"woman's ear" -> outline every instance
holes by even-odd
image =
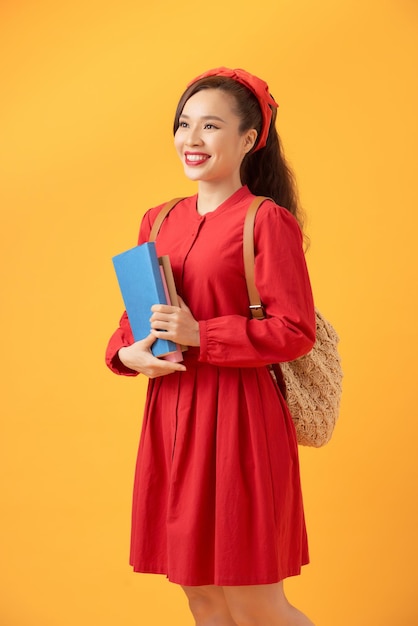
[[[244,146],[244,150],[246,154],[251,150],[255,143],[257,139],[258,134],[256,130],[257,129],[251,129],[246,132],[245,137]]]

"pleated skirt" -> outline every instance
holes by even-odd
[[[266,368],[238,368],[218,367],[198,362],[198,350],[188,349],[185,362],[188,371],[150,380],[139,447],[134,484],[130,562],[136,572],[165,574],[172,582],[184,585],[246,585],[275,583],[287,577],[297,575],[309,559],[299,473],[298,451],[294,426],[285,401]]]

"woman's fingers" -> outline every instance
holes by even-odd
[[[119,350],[119,357],[123,364],[135,371],[142,373],[151,378],[169,374],[178,371],[186,371],[185,365],[157,358],[152,353],[151,348],[156,338],[151,332],[147,337],[128,346],[124,347]]]
[[[150,318],[151,332],[156,331],[168,331],[175,332],[178,328],[181,321],[181,310],[176,307],[170,307],[174,310],[170,313],[166,313],[155,311]]]
[[[180,307],[176,307],[171,305],[156,304],[151,307],[151,311],[154,313],[161,314],[172,314],[180,311]]]
[[[141,341],[145,349],[150,349],[153,343],[156,341],[156,337],[152,334],[150,333],[147,337],[142,340]]]
[[[190,310],[181,298],[179,299],[180,307],[175,307],[167,305],[153,305],[151,309],[152,313],[150,320],[151,332],[156,338],[166,338],[183,345],[196,346],[200,345],[200,338],[199,325],[193,316]]]

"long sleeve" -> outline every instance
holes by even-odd
[[[256,367],[271,363],[293,360],[308,352],[313,346],[315,339],[315,318],[312,294],[302,244],[302,235],[295,219],[288,211],[271,203],[266,203],[259,209],[255,226],[255,252],[256,258],[255,273],[256,285],[267,314],[264,320],[250,319],[241,315],[226,315],[204,320],[199,322],[201,339],[200,360],[216,365],[235,367]]]
[[[105,358],[106,364],[115,374],[130,376],[137,376],[139,373],[126,367],[120,360],[118,354],[120,348],[131,345],[134,341],[128,318],[125,311],[120,319],[119,326],[112,335],[108,343]]]

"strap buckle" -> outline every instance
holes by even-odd
[[[255,305],[249,305],[249,307],[251,314],[253,318],[262,319],[265,317],[263,305],[261,304],[257,304]]]

